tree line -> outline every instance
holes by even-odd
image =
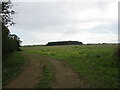
[[[2,8],[0,12],[0,16],[2,17],[1,24],[2,22],[2,52],[3,58],[8,54],[17,50],[20,50],[19,46],[20,48],[20,43],[21,43],[20,39],[17,35],[13,34],[11,34],[9,29],[7,28],[10,26],[14,25],[15,24],[12,20],[11,14],[12,15],[16,13],[14,12],[16,11],[12,10],[11,9],[12,6],[11,1],[4,1],[0,3],[0,5]]]
[[[48,46],[61,45],[82,45],[83,43],[82,42],[74,41],[59,41],[57,42],[49,42],[45,45]]]

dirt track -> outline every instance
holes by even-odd
[[[47,60],[52,63],[55,68],[55,78],[54,82],[53,82],[51,87],[54,88],[62,88],[60,87],[65,88],[83,88],[84,86],[80,79],[78,74],[73,71],[73,70],[69,65],[62,61],[56,60],[46,56],[43,57],[47,59],[45,60]]]
[[[7,88],[32,88],[36,87],[36,86],[39,82],[42,76],[41,71],[40,65],[41,67],[40,62],[40,61],[33,57],[29,55],[23,54],[29,58],[27,59],[31,59],[30,60],[26,65],[23,70],[23,71],[19,76],[14,79],[6,86],[4,87]]]
[[[56,60],[46,56],[39,56],[43,58],[52,64],[53,64],[55,72],[54,75],[55,73],[55,78],[52,82],[51,84],[51,88],[84,88],[84,86],[82,82],[79,78],[79,75],[73,71],[73,70],[69,65],[62,61]],[[42,73],[40,72],[42,72],[41,67],[40,60],[36,59],[37,58],[26,54],[24,55],[27,56],[30,60],[30,61],[25,67],[23,72],[17,77],[6,86],[5,88],[35,88],[37,84],[38,84],[42,77]]]

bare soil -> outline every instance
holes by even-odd
[[[40,55],[42,57],[41,59],[43,58],[52,64],[53,64],[54,68],[54,72],[55,78],[52,82],[51,84],[51,88],[83,88],[85,87],[82,81],[77,73],[75,73],[71,66],[64,62],[59,60],[56,60],[52,58],[46,56],[42,56]],[[39,60],[34,57],[30,55],[25,53],[24,55],[30,59],[29,63],[27,63],[23,70],[23,71],[19,76],[14,79],[6,86],[4,87],[7,88],[35,88],[36,86],[37,85],[38,85],[40,80],[43,78],[42,71],[42,66],[41,68],[42,64],[40,62],[40,60]]]
[[[35,88],[37,84],[38,84],[41,79],[42,75],[41,71],[42,71],[40,67],[41,66],[40,61],[33,57],[29,55],[25,54],[24,54],[27,58],[28,56],[29,61],[24,67],[23,72],[9,83],[6,87],[5,85],[5,88]]]
[[[45,56],[43,57],[47,59],[45,60],[47,60],[53,64],[55,71],[55,79],[51,85],[52,88],[84,88],[85,87],[82,81],[81,79],[80,81],[80,78],[78,74],[74,72],[72,67],[66,63],[62,61],[58,60],[56,60],[52,58]]]

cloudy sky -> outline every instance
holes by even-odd
[[[13,20],[16,24],[15,26],[9,27],[11,32],[12,33],[16,34],[20,37],[22,41],[22,45],[42,44],[46,44],[47,42],[54,41],[61,41],[71,40],[80,41],[84,43],[114,43],[118,42],[118,1],[116,0],[66,0],[43,0],[45,1],[39,0],[29,0],[29,2],[24,0],[12,0],[13,4],[13,8],[17,13],[17,14],[13,16]]]

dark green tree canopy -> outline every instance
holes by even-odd
[[[8,27],[15,24],[12,20],[12,19],[11,15],[16,13],[14,12],[15,11],[11,9],[12,5],[10,1],[5,1],[7,2],[2,2],[0,6],[2,6],[2,11],[0,11],[0,16],[3,18],[1,19],[2,25],[2,49],[3,57],[7,54],[12,52],[16,50],[20,50],[20,49],[19,46],[20,48],[20,43],[21,43],[20,39],[17,35],[13,34],[10,34],[10,29],[9,31]]]
[[[60,41],[56,42],[47,42],[49,43],[45,45],[49,46],[60,45],[82,45],[83,43],[82,42],[74,41]]]
[[[10,0],[8,1],[6,1],[2,2],[2,9],[1,13],[2,19],[2,23],[7,26],[13,25],[16,24],[12,21],[13,17],[12,19],[11,15],[15,14],[15,11],[11,9],[13,5],[12,5]]]

